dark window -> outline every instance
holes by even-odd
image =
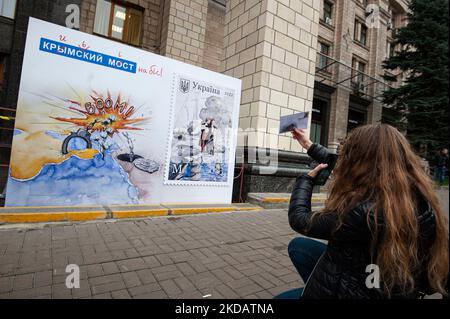
[[[9,105],[0,105],[0,169],[4,170],[5,168],[7,169],[9,162],[12,138],[13,134],[15,110],[13,109],[5,108]],[[6,80],[5,76],[5,72],[7,61],[9,56],[0,52],[0,97],[4,96],[3,92],[4,82]],[[0,192],[2,191],[0,187]]]
[[[353,68],[352,72],[352,76],[353,82],[358,83],[363,83],[365,79],[364,76],[364,75],[366,71],[366,64],[363,62],[355,58],[353,58],[352,63],[352,68]]]
[[[1,53],[0,54],[0,91],[2,90],[4,78],[5,71],[6,65],[6,55]]]
[[[350,108],[349,111],[348,115],[347,132],[349,132],[355,128],[362,125],[366,124],[366,112],[353,109]]]
[[[390,11],[391,16],[390,23],[391,29],[395,29],[401,26],[401,15],[400,13],[396,11],[391,8]]]
[[[134,45],[139,45],[140,43],[142,25],[143,15],[143,11],[127,5],[115,3],[115,1],[97,0],[97,4],[96,9],[94,25],[94,33],[112,38]]]
[[[367,34],[368,30],[366,26],[362,24],[361,25],[361,30],[359,42],[364,45],[368,44],[367,43]]]
[[[330,47],[330,45],[324,43],[320,43],[320,49],[321,53],[326,54],[324,55],[329,55]]]
[[[322,100],[314,99],[313,102],[312,112],[311,125],[310,138],[313,143],[319,143],[326,146],[327,141],[326,130],[326,118],[327,102]]]
[[[389,57],[391,57],[395,55],[395,45],[393,43],[389,43]]]
[[[366,69],[366,64],[360,61],[359,61],[358,65],[358,69],[359,73],[357,78],[359,83],[364,81],[364,76]]]
[[[322,70],[325,71],[329,72],[328,68],[326,67],[329,62],[327,56],[331,55],[330,54],[330,45],[323,43],[319,42],[320,51],[319,58],[317,62],[317,68]]]
[[[330,2],[325,0],[323,3],[323,16],[322,18],[324,22],[331,25],[332,23],[333,4]]]
[[[361,21],[357,19],[355,20],[354,35],[354,40],[361,44],[365,46],[367,45],[367,41],[368,29],[365,23],[361,22]]]

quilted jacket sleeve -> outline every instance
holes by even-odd
[[[333,154],[329,152],[329,150],[325,147],[319,144],[315,143],[314,144],[310,146],[307,152],[310,157],[315,161],[319,163],[329,163]]]
[[[314,179],[307,175],[300,175],[297,179],[292,192],[288,214],[289,222],[292,229],[306,236],[322,239],[329,240],[337,224],[338,220],[336,214],[319,214],[312,219],[313,212],[311,210],[311,199],[314,183]]]

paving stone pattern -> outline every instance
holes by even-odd
[[[267,210],[254,212],[219,213],[174,217],[160,217],[129,220],[88,222],[68,224],[55,223],[24,228],[0,228],[0,298],[201,298],[209,294],[208,298],[270,298],[283,291],[304,285],[287,256],[287,243],[297,235],[289,227],[286,210]],[[80,288],[66,289],[66,267],[69,263],[80,265]]]

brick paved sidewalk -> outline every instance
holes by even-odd
[[[267,210],[256,212],[221,213],[175,217],[161,217],[130,220],[89,222],[72,224],[54,224],[29,228],[10,228],[0,227],[0,298],[202,298],[207,295],[211,298],[271,298],[280,292],[293,288],[301,287],[302,283],[287,254],[287,243],[297,235],[289,227],[286,210]],[[65,285],[65,267],[69,264],[80,264],[81,278],[79,289],[68,289]]]

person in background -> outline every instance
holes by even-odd
[[[446,175],[448,168],[449,159],[448,150],[447,148],[442,148],[444,149],[439,150],[436,156],[435,160],[434,175],[434,179],[436,183],[440,186],[444,183]]]
[[[330,153],[324,146],[311,143],[304,130],[294,129],[293,136],[316,162],[322,163],[308,173],[298,177],[292,192],[288,214],[290,226],[305,237],[294,238],[288,245],[288,254],[306,285],[303,289],[292,290],[275,297],[279,299],[290,298],[348,298],[352,299],[381,298],[417,298],[437,293],[447,297],[449,264],[448,243],[448,222],[444,216],[433,188],[433,182],[422,169],[419,159],[404,136],[397,129],[385,124],[361,126],[353,130],[344,142],[338,154],[338,159],[334,169],[328,198],[322,211],[312,213],[311,208],[311,199],[315,178],[322,169],[326,167]],[[315,239],[326,240],[327,244]]]

